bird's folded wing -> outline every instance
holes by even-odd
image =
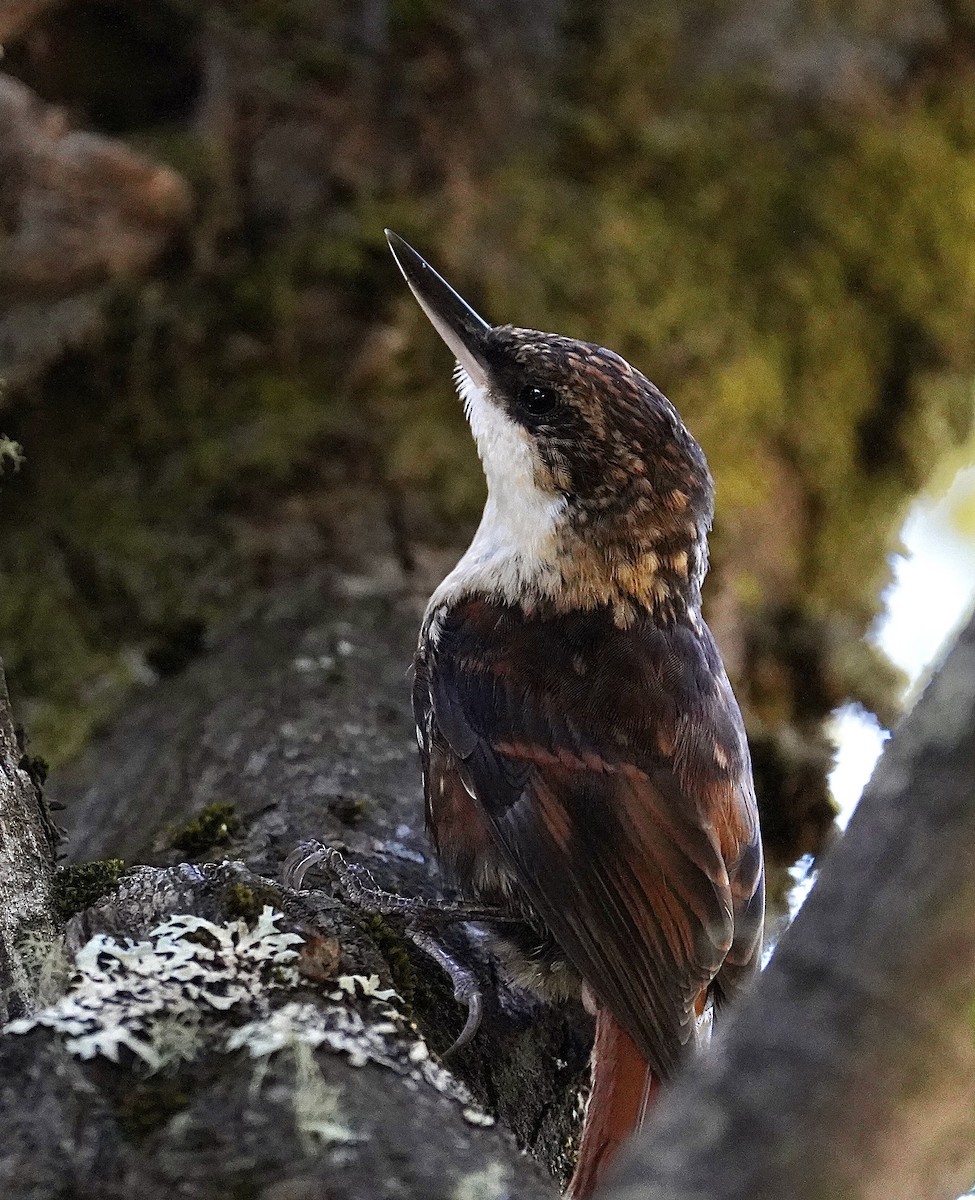
[[[742,823],[737,798],[718,793],[738,785],[724,772],[701,773],[693,796],[682,783],[676,759],[694,754],[693,738],[675,732],[674,699],[668,690],[654,685],[653,655],[662,655],[659,669],[673,671],[673,647],[656,635],[621,632],[592,644],[584,631],[541,625],[527,632],[503,615],[486,614],[484,604],[453,610],[439,632],[435,656],[418,678],[418,714],[432,738],[455,758],[457,771],[487,822],[500,853],[571,963],[641,1047],[653,1071],[670,1076],[693,1029],[695,1001],[717,974],[734,939],[734,907],[724,847],[743,838],[720,827],[723,820]],[[580,655],[589,655],[582,686],[561,686],[580,669]]]

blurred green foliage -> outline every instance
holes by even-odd
[[[140,144],[185,171],[200,196],[194,233],[150,283],[117,288],[104,342],[66,357],[14,411],[28,464],[0,497],[0,640],[12,687],[42,752],[57,760],[76,750],[148,654],[232,609],[251,570],[239,531],[244,517],[308,486],[328,459],[363,453],[409,506],[414,535],[449,539],[476,517],[484,487],[449,379],[449,359],[400,285],[380,232],[388,224],[418,244],[490,319],[547,328],[604,343],[626,355],[672,397],[707,450],[720,490],[714,555],[746,607],[762,608],[766,580],[725,534],[756,512],[781,505],[783,477],[797,497],[782,570],[802,586],[777,600],[812,627],[838,618],[848,643],[863,634],[878,608],[896,518],[946,449],[966,438],[971,423],[975,325],[975,72],[970,55],[943,53],[894,86],[824,98],[786,94],[751,64],[697,71],[672,6],[628,4],[572,8],[560,69],[542,81],[536,135],[510,137],[510,152],[473,165],[464,187],[443,166],[417,178],[379,169],[395,131],[377,122],[371,157],[302,213],[283,219],[258,215],[241,196],[239,146],[180,127],[147,130]],[[354,101],[362,62],[322,37],[302,0],[209,7],[212,26],[258,41],[264,102],[301,109],[343,94]],[[394,53],[417,54],[423,68],[396,86],[427,87],[430,45],[441,41],[447,61],[459,36],[448,6],[427,0],[393,5]],[[894,682],[869,656],[845,654],[827,699],[858,695],[883,711]],[[388,322],[407,330],[404,346],[367,371],[358,360],[367,334]],[[882,38],[891,5],[854,5],[856,30]],[[774,688],[751,695],[758,719],[779,720]],[[432,128],[450,131],[475,109],[427,113]]]

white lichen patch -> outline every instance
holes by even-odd
[[[483,1170],[469,1174],[459,1181],[455,1190],[453,1200],[508,1200],[512,1195],[509,1184],[510,1172],[507,1166],[499,1163],[491,1163]]]
[[[466,1107],[463,1111],[463,1117],[468,1123],[478,1127],[492,1127],[495,1123],[495,1118],[482,1110],[471,1107]]]
[[[299,1042],[292,1047],[296,1074],[293,1098],[296,1126],[300,1135],[308,1142],[317,1142],[328,1145],[345,1145],[354,1144],[361,1140],[344,1122],[340,1108],[341,1088],[327,1083],[308,1044]],[[312,1151],[313,1147],[309,1145],[307,1150]]]
[[[332,999],[341,999],[343,993],[351,997],[359,996],[386,1002],[395,997],[399,998],[394,989],[381,989],[378,975],[372,974],[368,976],[358,975],[341,975],[336,981],[338,991],[330,994]]]
[[[294,966],[302,936],[277,929],[283,915],[266,906],[252,929],[242,920],[223,925],[192,915],[177,915],[151,930],[144,940],[122,940],[99,933],[77,951],[65,994],[30,1017],[10,1022],[3,1032],[20,1035],[41,1025],[62,1034],[67,1051],[84,1060],[102,1056],[118,1063],[124,1048],[152,1072],[172,1062],[193,1059],[203,1044],[221,1046],[226,1052],[245,1051],[255,1062],[255,1087],[258,1091],[272,1056],[289,1050],[299,1069],[296,1121],[301,1132],[326,1143],[355,1141],[338,1116],[338,1093],[313,1071],[315,1049],[343,1055],[353,1067],[375,1064],[398,1074],[408,1090],[428,1086],[461,1105],[465,1121],[483,1127],[494,1121],[474,1105],[467,1088],[435,1061],[414,1027],[390,1002],[399,998],[394,989],[382,987],[378,975],[341,975],[318,1003],[290,1000],[273,1009],[269,1001],[283,989],[307,986]]]
[[[29,932],[16,945],[27,976],[31,982],[31,989],[37,1005],[42,1008],[57,1002],[64,994],[73,970],[73,962],[61,939],[53,940],[39,933]]]
[[[371,1005],[374,1011],[367,1017],[354,1008],[332,1004],[319,1007],[309,1003],[290,1002],[277,1009],[267,1017],[249,1022],[230,1033],[226,1045],[227,1051],[244,1050],[254,1058],[269,1056],[299,1043],[315,1048],[322,1046],[346,1056],[351,1065],[360,1067],[370,1062],[407,1074],[416,1065],[411,1057],[418,1042],[404,1045],[404,1036],[410,1036],[405,1019],[382,1000]]]
[[[243,920],[222,926],[193,915],[176,915],[152,930],[144,941],[118,940],[102,933],[92,938],[76,953],[73,974],[64,997],[33,1015],[6,1025],[6,1033],[22,1033],[41,1025],[62,1033],[69,1052],[85,1060],[100,1055],[117,1062],[123,1046],[154,1071],[173,1059],[192,1057],[197,1044],[196,1031],[208,1012],[222,1014],[237,1006],[258,1004],[270,989],[297,985],[299,977],[291,964],[298,955],[292,947],[304,940],[297,934],[280,932],[276,926],[283,916],[266,906],[252,930]]]
[[[465,1119],[479,1126],[493,1125],[493,1119],[476,1107],[465,1086],[433,1059],[425,1042],[417,1037],[414,1028],[387,1000],[396,993],[378,987],[378,978],[366,976],[366,983],[372,994],[365,1001],[365,1013],[343,1004],[331,1003],[321,1007],[308,1003],[288,1002],[267,1017],[249,1022],[230,1033],[226,1045],[228,1051],[245,1050],[252,1058],[263,1058],[302,1044],[315,1049],[320,1047],[345,1056],[351,1066],[363,1067],[370,1063],[389,1069],[402,1076],[409,1088],[424,1084],[462,1105]],[[332,994],[333,1001],[353,996],[363,999],[361,990],[362,976],[351,976],[355,983]]]

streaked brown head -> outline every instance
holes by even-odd
[[[570,496],[570,509],[577,509],[581,518],[598,523],[601,517],[621,518],[627,513],[667,528],[673,519],[711,522],[712,487],[704,455],[667,398],[644,376],[616,353],[594,344],[509,326],[492,328],[483,349],[491,382],[490,398],[533,436],[552,486]]]
[[[696,595],[706,566],[706,537],[712,515],[713,487],[704,454],[670,403],[650,381],[614,352],[590,343],[506,325],[492,326],[479,317],[411,247],[387,230],[391,249],[416,298],[458,361],[457,380],[487,477],[489,497],[481,532],[480,561],[489,552],[497,568],[504,546],[519,565],[519,586],[551,595],[558,586],[573,595],[572,604],[616,603],[620,596],[651,602],[685,590]]]

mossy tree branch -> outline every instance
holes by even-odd
[[[326,871],[311,874],[299,895],[278,884],[282,860],[299,841],[317,835],[371,871],[380,887],[432,899],[440,885],[420,828],[422,805],[405,673],[415,639],[418,599],[394,590],[349,599],[342,586],[320,579],[281,591],[209,655],[146,693],[118,728],[92,748],[73,785],[63,772],[52,784],[72,835],[67,848],[74,859],[100,859],[60,870],[54,895],[66,927],[66,951],[57,962],[62,989],[50,989],[36,1026],[21,1022],[0,1036],[0,1195],[11,1200],[54,1200],[67,1184],[94,1200],[125,1194],[163,1200],[176,1190],[194,1200],[281,1200],[322,1194],[362,1200],[393,1194],[439,1200],[516,1195],[522,1200],[555,1200],[557,1184],[537,1163],[564,1177],[570,1165],[579,1089],[587,1074],[589,1023],[580,1008],[556,1011],[505,985],[485,937],[459,926],[444,932],[451,950],[476,970],[485,992],[485,1017],[477,1039],[442,1069],[434,1058],[454,1040],[465,1019],[445,973],[405,938],[402,923],[346,904]],[[166,973],[173,954],[166,922],[189,921],[185,939],[203,955],[244,923],[253,931],[266,908],[280,914],[279,933],[299,935],[298,980],[223,971],[218,987],[200,975],[183,988],[185,962]],[[396,993],[383,1008],[362,989],[371,980]],[[127,962],[157,956],[138,977],[119,975]],[[120,870],[114,858],[163,864]],[[106,972],[119,984],[106,999]],[[94,938],[114,939],[103,954]]]

